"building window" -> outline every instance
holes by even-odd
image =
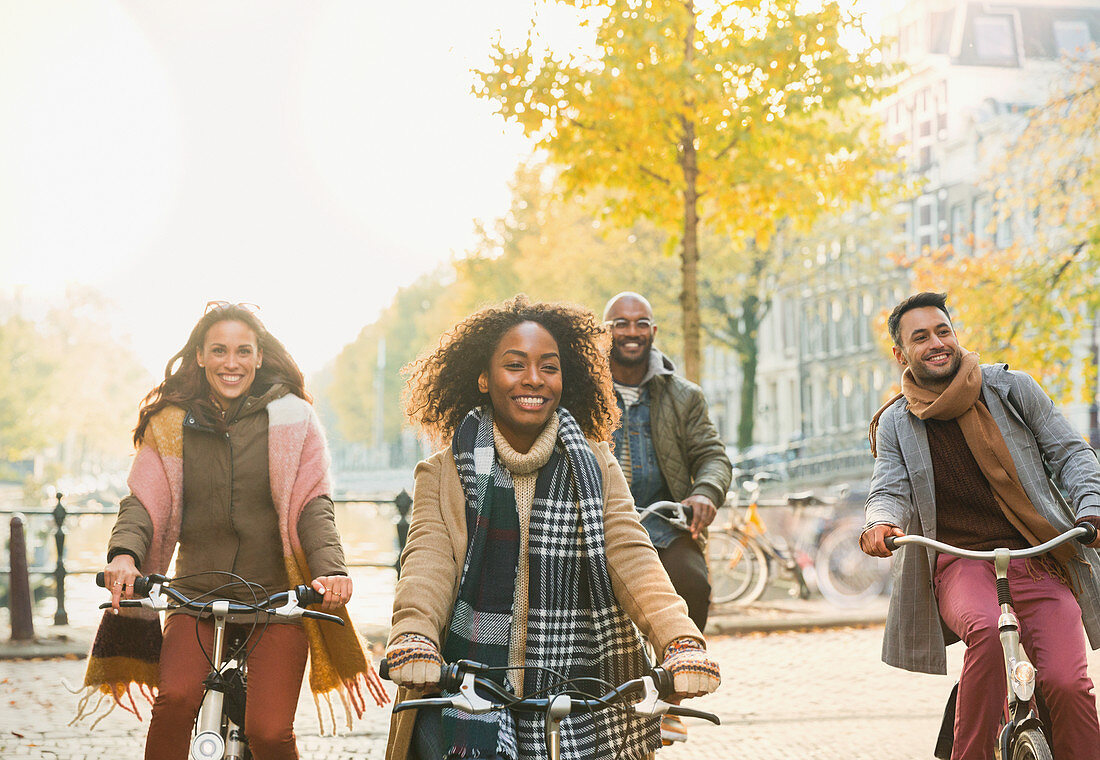
[[[976,243],[981,243],[989,240],[992,232],[992,208],[989,196],[982,196],[974,200],[974,227],[973,231]]]
[[[965,205],[961,203],[957,203],[951,207],[950,216],[950,227],[951,243],[957,251],[961,250],[966,246],[968,233],[967,228],[966,212]]]
[[[985,63],[1018,66],[1015,35],[1011,17],[1004,15],[979,15],[974,18],[974,38],[975,52],[979,60]]]
[[[1006,248],[1012,245],[1013,240],[1012,219],[1011,215],[1000,216],[996,223],[994,244],[998,248]]]
[[[1092,40],[1087,22],[1083,20],[1053,20],[1053,29],[1055,40],[1059,54],[1064,55],[1084,52],[1090,47]]]

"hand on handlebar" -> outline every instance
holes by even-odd
[[[859,545],[861,550],[868,555],[876,557],[887,557],[892,556],[893,552],[885,546],[885,540],[886,536],[901,536],[905,535],[904,531],[894,525],[884,523],[870,527],[862,533],[859,539]]]
[[[141,576],[131,555],[123,553],[115,556],[104,568],[104,586],[112,593],[111,606],[114,612],[118,613],[120,599],[133,599],[133,586],[134,580]]]
[[[703,495],[693,494],[682,500],[682,504],[692,507],[693,514],[690,529],[693,538],[698,538],[703,529],[710,525],[716,515],[716,507],[710,499]]]
[[[345,605],[350,600],[353,590],[353,583],[349,577],[341,575],[332,575],[315,578],[310,585],[324,597],[319,609],[323,612],[330,613],[334,612]]]
[[[696,638],[682,637],[675,640],[666,647],[661,667],[668,671],[673,677],[674,697],[693,697],[713,692],[717,689],[721,681],[718,663],[708,657],[704,647]]]
[[[1100,517],[1092,516],[1085,516],[1077,519],[1076,525],[1081,525],[1087,523],[1100,532]],[[1098,533],[1096,538],[1092,542],[1084,545],[1090,548],[1100,548],[1100,533]]]
[[[386,650],[385,658],[389,668],[388,675],[389,679],[398,685],[421,691],[437,685],[440,679],[443,662],[436,645],[426,637],[415,634],[408,633],[398,636]]]

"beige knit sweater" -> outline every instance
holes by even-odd
[[[494,423],[493,428],[494,440],[497,453],[505,467],[512,474],[520,534],[520,541],[514,597],[509,655],[509,677],[517,697],[523,698],[523,673],[521,669],[525,664],[529,591],[529,527],[538,472],[548,462],[556,441],[559,425],[559,418],[554,413],[527,453],[521,454],[510,445]]]

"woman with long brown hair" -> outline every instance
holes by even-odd
[[[442,338],[439,348],[408,367],[407,411],[411,420],[447,446],[417,466],[412,521],[396,590],[387,660],[391,679],[406,690],[431,688],[438,682],[442,662],[466,658],[507,669],[507,685],[520,697],[549,687],[550,669],[568,679],[601,679],[615,684],[642,674],[647,662],[633,622],[646,634],[672,674],[680,697],[710,692],[719,685],[718,666],[706,655],[704,639],[687,615],[637,517],[628,487],[607,442],[618,417],[607,360],[606,335],[592,312],[560,304],[532,303],[523,296],[473,314]],[[468,719],[447,713],[394,713],[387,753],[388,760],[457,758],[537,758],[544,754],[542,719],[498,714]],[[562,758],[647,758],[661,743],[658,722],[613,711],[571,716],[562,723]]]
[[[348,709],[363,713],[363,685],[372,690],[379,705],[385,699],[344,608],[353,591],[334,518],[324,436],[295,361],[247,305],[212,301],[183,346],[168,363],[163,381],[143,400],[134,434],[136,453],[128,482],[132,493],[123,499],[108,547],[104,576],[114,607],[102,619],[89,661],[85,687],[112,695],[119,704],[135,683],[142,691],[156,689],[145,758],[185,758],[204,690],[212,632],[210,621],[179,610],[168,613],[162,637],[158,619],[118,609],[119,600],[132,597],[134,580],[142,574],[165,573],[175,553],[175,588],[191,599],[225,598],[247,603],[275,592],[306,582],[325,595],[321,610],[341,616],[347,625],[319,628],[315,622],[257,625],[248,642],[249,692],[264,697],[247,701],[245,731],[255,760],[297,758],[293,720],[308,653],[314,697],[336,691]]]

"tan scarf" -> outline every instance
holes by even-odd
[[[989,483],[998,504],[1008,521],[1034,546],[1056,537],[1059,533],[1036,510],[1022,485],[1013,459],[1001,432],[986,406],[979,402],[982,388],[982,375],[978,353],[966,352],[963,357],[958,371],[947,388],[940,393],[928,390],[919,384],[908,366],[902,375],[902,394],[908,402],[908,410],[921,420],[957,420],[966,442],[983,474]],[[875,444],[879,415],[901,396],[896,396],[874,415],[870,431],[873,455],[878,456]],[[1066,543],[1051,552],[1065,563],[1075,555],[1074,549]]]

